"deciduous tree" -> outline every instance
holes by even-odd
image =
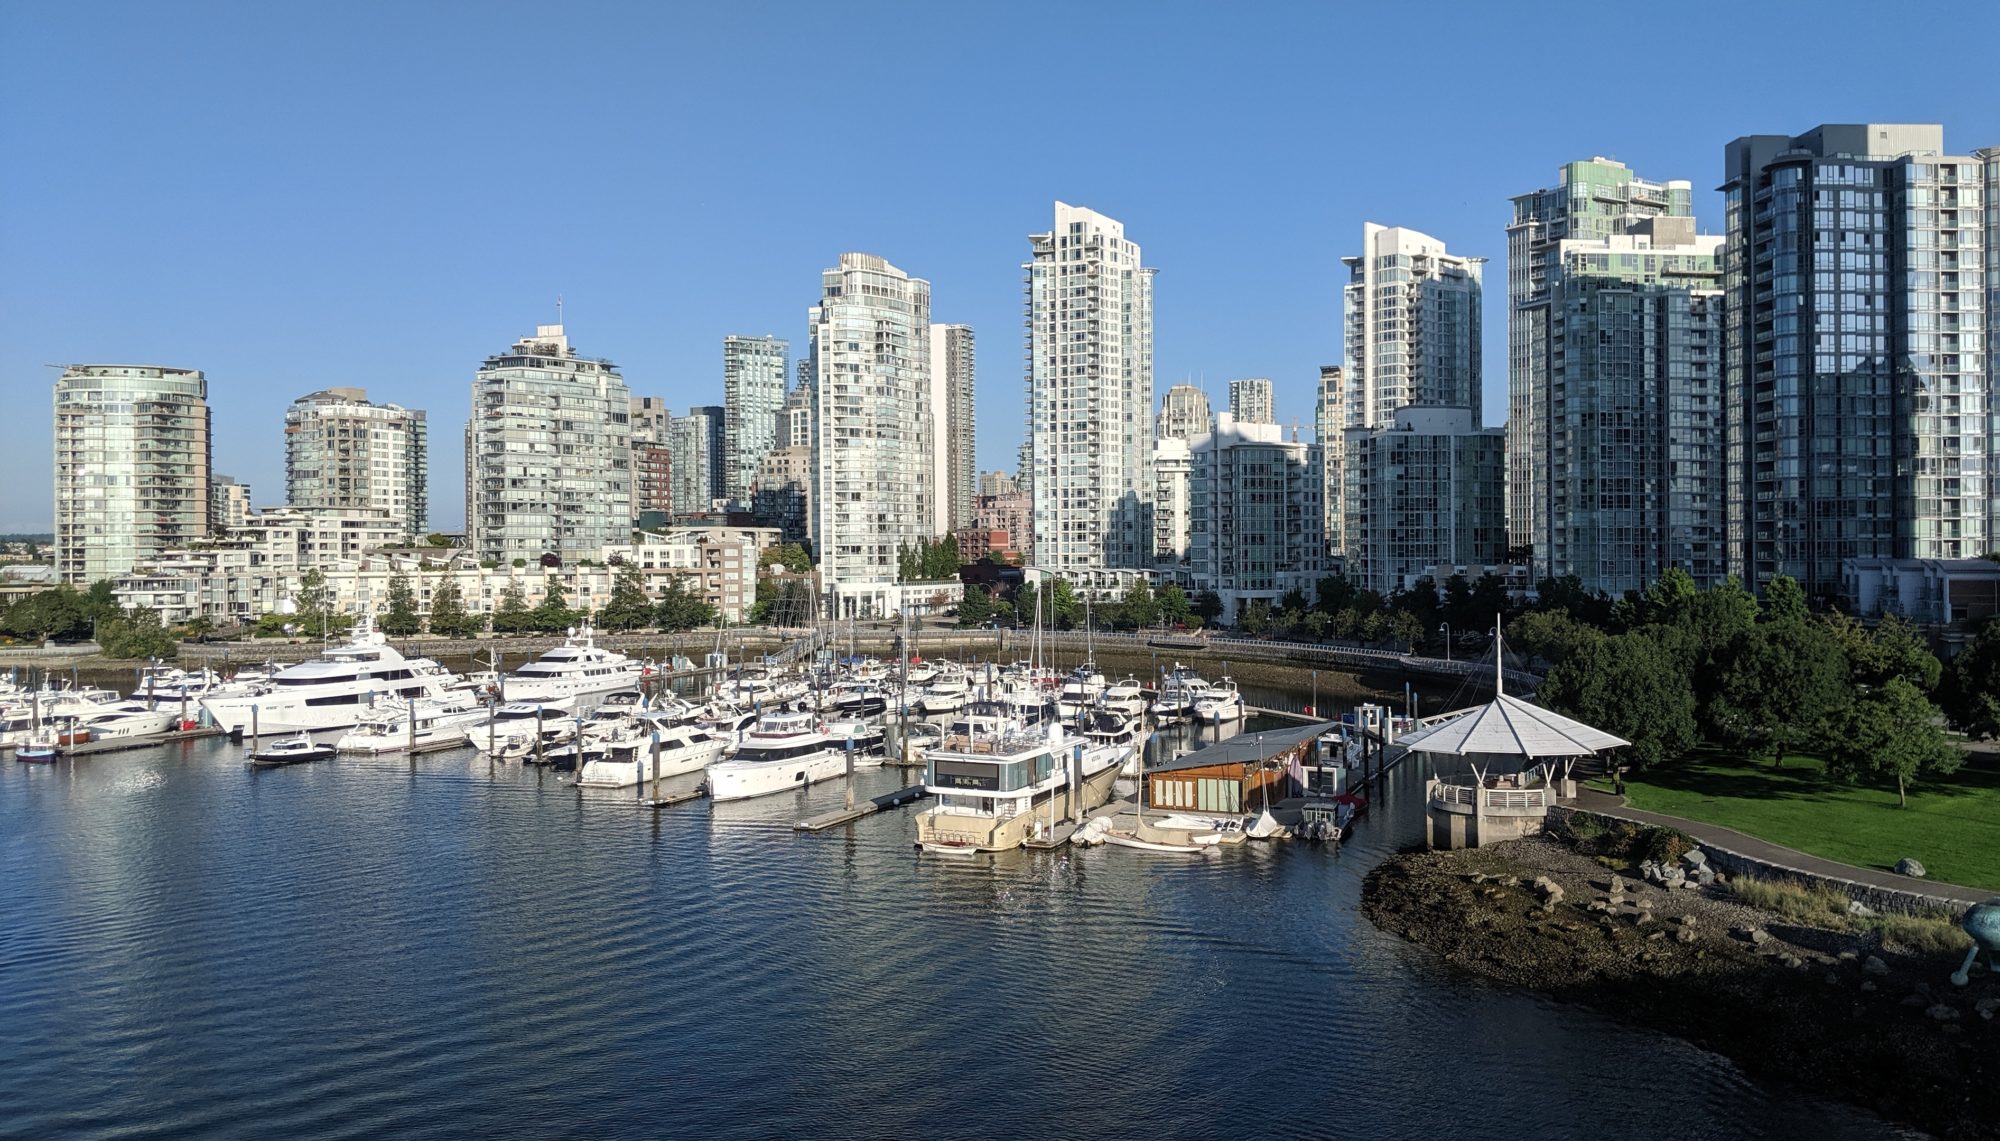
[[[1918,688],[1904,677],[1896,676],[1841,707],[1832,722],[1827,751],[1827,774],[1842,779],[1895,786],[1901,806],[1907,806],[1907,785],[1924,776],[1948,775],[1959,770],[1964,754],[1950,743],[1938,722],[1938,710]]]

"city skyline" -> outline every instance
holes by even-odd
[[[919,26],[878,15],[835,27],[810,18],[759,35],[769,47],[742,82],[716,83],[721,63],[693,49],[655,79],[638,62],[665,42],[721,42],[753,20],[749,13],[574,15],[545,30],[553,100],[536,87],[463,96],[481,61],[506,54],[518,20],[462,21],[443,11],[398,13],[396,37],[308,13],[132,10],[110,22],[81,6],[10,17],[16,64],[0,82],[10,103],[36,110],[0,125],[17,173],[0,233],[10,257],[0,296],[12,332],[0,357],[5,409],[22,421],[46,416],[51,362],[155,363],[205,371],[215,411],[216,464],[274,502],[282,465],[260,443],[298,395],[345,383],[452,424],[464,414],[463,363],[563,312],[573,336],[619,362],[634,392],[662,395],[677,409],[723,402],[715,344],[730,332],[796,338],[803,313],[795,285],[847,250],[869,250],[935,283],[940,311],[986,333],[977,467],[1011,469],[1023,426],[1010,329],[1019,327],[1019,235],[1039,228],[1053,199],[1078,202],[1125,222],[1159,268],[1156,386],[1205,377],[1214,403],[1227,377],[1272,377],[1281,423],[1309,423],[1318,366],[1339,362],[1339,262],[1363,221],[1421,229],[1467,255],[1503,260],[1509,199],[1567,162],[1602,154],[1656,177],[1691,179],[1700,231],[1720,234],[1721,147],[1740,135],[1820,122],[1938,122],[1972,145],[2000,138],[2000,114],[1978,76],[1948,68],[1917,91],[1876,55],[1917,35],[1864,8],[1749,12],[1730,34],[1781,40],[1796,49],[1751,72],[1691,53],[1686,88],[1729,84],[1733,94],[1677,101],[1672,116],[1636,113],[1616,100],[1580,100],[1524,133],[1503,103],[1429,95],[1363,113],[1325,96],[1325,47],[1413,29],[1413,16],[1278,10],[1220,30],[1196,12],[1112,6],[1064,15],[1084,34],[1147,30],[1148,50],[1113,66],[1122,74],[1193,65],[1221,81],[1180,92],[1137,83],[1113,99],[1128,137],[1103,153],[1043,155],[1021,142],[1061,99],[1012,80],[1009,50],[956,62],[935,47],[969,35],[1002,45],[1034,39],[1021,13],[949,12]],[[911,70],[871,87],[946,91],[919,119],[996,143],[896,169],[904,184],[882,196],[870,180],[797,180],[839,151],[794,126],[819,52],[874,40]],[[541,136],[625,172],[603,184],[481,177],[491,157]],[[1493,47],[1520,39],[1504,12],[1471,8],[1427,31],[1437,51],[1470,53],[1496,89],[1524,90],[1530,77],[1502,75]],[[49,447],[38,434],[0,460],[0,473],[24,492],[0,514],[0,528],[46,530],[53,493]],[[1497,424],[1506,406],[1504,290],[1485,293],[1484,421]],[[440,431],[431,448],[432,525],[456,530],[459,440]],[[1637,14],[1605,13],[1601,21],[1549,30],[1551,51],[1619,39],[1652,26]],[[359,327],[376,346],[366,376],[327,349]],[[62,82],[61,62],[85,46],[103,65],[88,89]],[[774,130],[794,144],[747,157],[735,144]],[[76,181],[51,175],[67,169],[178,172]],[[161,52],[185,61],[171,87],[147,79]],[[1392,66],[1355,56],[1343,74],[1358,83]],[[327,79],[356,70],[396,81],[356,88]],[[342,178],[322,178],[325,153],[354,155]],[[525,240],[547,245],[555,259],[508,257]],[[260,84],[272,97],[245,104],[235,81]],[[1336,136],[1340,147],[1299,148],[1296,139]],[[1436,156],[1449,146],[1453,173],[1440,177]],[[1970,36],[1995,18],[1969,11]]]

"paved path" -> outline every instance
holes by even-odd
[[[1791,849],[1721,826],[1628,807],[1624,797],[1580,786],[1577,797],[1565,803],[1581,810],[1646,824],[1675,828],[1701,841],[1760,861],[1831,878],[1848,880],[1886,889],[1923,894],[1963,904],[1975,903],[2000,896],[2000,892],[1899,875],[1894,873],[1830,860]]]

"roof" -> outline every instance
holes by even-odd
[[[1244,732],[1162,764],[1146,769],[1147,773],[1174,771],[1215,765],[1249,763],[1265,760],[1299,744],[1339,728],[1341,723],[1337,721],[1327,721],[1278,730]]]
[[[1625,740],[1549,710],[1531,704],[1515,696],[1502,693],[1490,704],[1465,711],[1448,719],[1401,736],[1396,742],[1412,751],[1459,755],[1499,755],[1531,758],[1580,756],[1631,744]]]

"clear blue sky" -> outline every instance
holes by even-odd
[[[51,515],[50,362],[156,363],[205,369],[215,410],[215,469],[251,481],[259,505],[282,500],[281,412],[297,394],[342,383],[431,413],[433,524],[462,522],[461,432],[476,365],[565,306],[574,345],[619,362],[632,389],[682,406],[720,402],[720,344],[725,333],[776,333],[798,345],[821,270],[847,249],[876,253],[934,284],[934,318],[976,327],[980,466],[1012,468],[1022,420],[1020,263],[1058,198],[1119,217],[1158,273],[1156,381],[1273,377],[1281,419],[1309,424],[1316,367],[1339,361],[1339,265],[1370,220],[1428,230],[1459,252],[1487,256],[1485,416],[1505,415],[1504,232],[1509,196],[1551,182],[1561,162],[1603,153],[1654,179],[1691,178],[1704,228],[1718,229],[1721,148],[1738,134],[1798,132],[1824,121],[1943,121],[1952,151],[2000,144],[2000,88],[1982,51],[2000,39],[2000,6],[1815,3],[1685,5],[917,3],[876,4],[134,3],[10,0],[0,10],[0,412],[15,429],[0,456],[0,530],[47,529]]]

